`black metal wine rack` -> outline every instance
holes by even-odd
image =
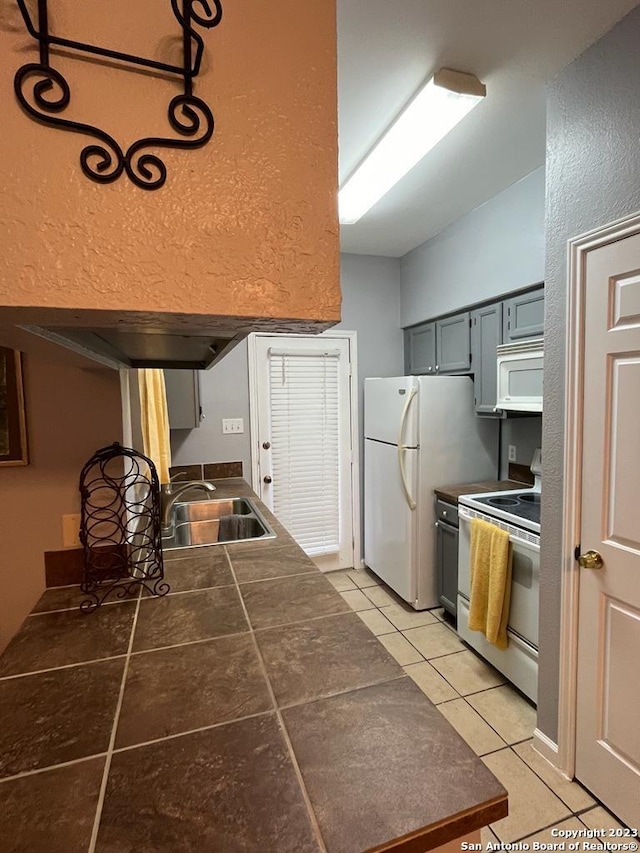
[[[123,447],[118,442],[99,450],[87,461],[80,474],[81,514],[80,539],[84,552],[84,571],[81,589],[88,597],[82,602],[80,610],[87,613],[96,609],[110,596],[120,599],[131,598],[143,588],[157,596],[166,595],[171,587],[165,582],[161,538],[161,513],[159,480],[153,461],[131,448]]]

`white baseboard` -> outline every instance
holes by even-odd
[[[558,745],[540,730],[536,728],[533,734],[533,748],[559,772],[568,779],[571,778],[559,767],[560,759]]]

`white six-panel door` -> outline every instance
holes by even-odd
[[[640,233],[593,249],[587,254],[584,284],[584,342],[581,509],[580,533],[581,553],[596,550],[604,560],[601,568],[580,567],[576,723],[576,777],[629,826],[640,827],[640,351]]]

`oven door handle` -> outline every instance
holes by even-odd
[[[509,540],[512,545],[515,544],[525,547],[537,553],[540,551],[540,545],[529,540],[526,536],[527,531],[523,531],[523,535],[519,536],[507,530],[509,534]],[[470,514],[463,505],[459,505],[458,515],[460,523],[464,522],[470,526],[472,521],[476,516]],[[502,529],[505,529],[495,520],[487,515],[483,515],[482,519]],[[514,525],[509,525],[510,529],[514,529]]]

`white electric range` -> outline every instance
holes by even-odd
[[[531,467],[535,480],[534,486],[527,489],[462,496],[459,500],[459,520],[460,526],[458,580],[458,632],[462,639],[501,672],[535,703],[537,696],[540,524],[542,459],[539,448],[534,455]],[[502,651],[488,642],[482,633],[468,630],[470,584],[470,531],[472,518],[480,518],[507,531],[510,537],[512,560],[512,582],[509,620],[507,630],[508,648]]]

